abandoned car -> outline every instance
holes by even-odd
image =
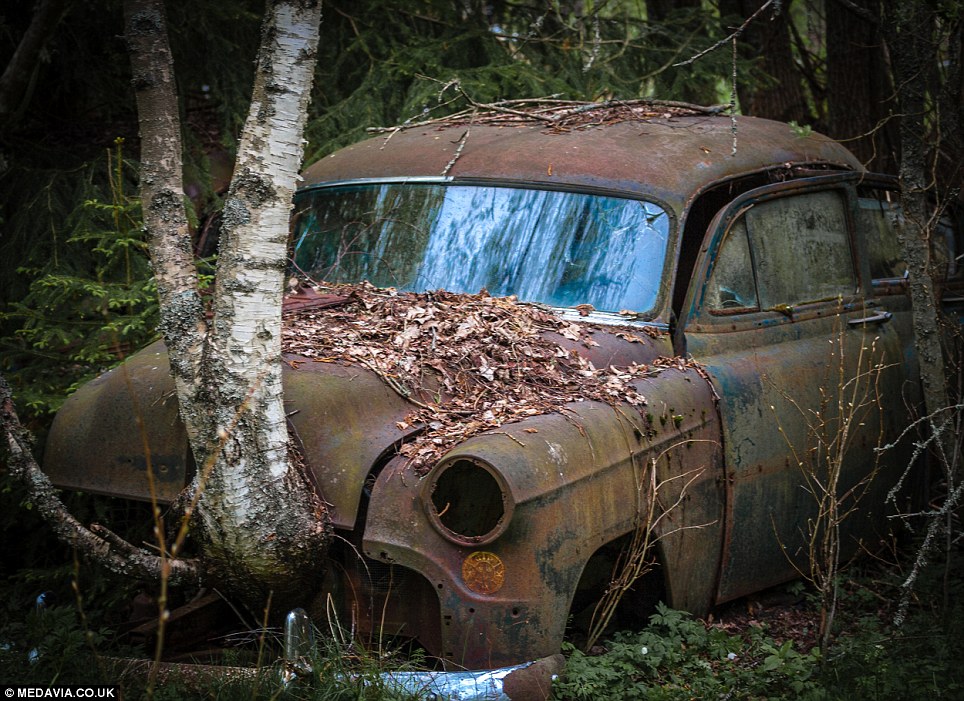
[[[900,433],[921,401],[905,269],[893,229],[898,213],[893,179],[868,174],[852,153],[828,138],[772,121],[664,108],[627,108],[546,112],[530,119],[505,114],[411,126],[345,148],[308,167],[295,201],[291,252],[300,290],[289,299],[288,329],[341,324],[325,350],[302,340],[288,346],[285,395],[291,426],[335,528],[324,587],[307,609],[317,621],[333,614],[356,634],[410,638],[448,670],[503,668],[557,653],[568,627],[586,619],[609,585],[635,535],[650,530],[652,566],[626,593],[620,605],[632,609],[656,598],[701,615],[716,605],[800,576],[820,494],[811,479],[829,458],[819,444],[847,430],[837,491],[854,511],[842,524],[842,558],[879,542],[887,530],[888,497],[909,459],[902,447],[876,451]],[[160,341],[76,392],[56,417],[45,455],[45,471],[58,486],[141,500],[149,499],[146,472],[152,469],[164,500],[173,501],[195,470],[177,414],[164,348]],[[492,323],[465,351],[469,367],[455,380],[431,349],[457,350],[486,319],[486,306],[524,315],[517,326],[534,325],[512,363],[485,350],[509,332]],[[582,395],[576,382],[548,404],[522,399],[503,379],[522,370],[537,382],[548,365],[536,337],[597,389]],[[389,317],[397,322],[380,348],[353,355],[343,335]],[[444,430],[458,425],[415,410],[454,405],[465,419],[461,437]],[[477,394],[460,404],[459,392],[470,385]],[[146,437],[134,425],[140,414]]]

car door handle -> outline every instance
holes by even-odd
[[[856,326],[874,323],[881,324],[890,321],[892,317],[892,313],[885,311],[881,311],[871,316],[861,318],[848,320],[848,326]]]

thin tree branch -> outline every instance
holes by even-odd
[[[487,103],[478,102],[462,93],[472,107],[449,115],[416,122],[407,122],[391,127],[370,127],[366,130],[371,133],[388,133],[392,135],[402,130],[432,125],[463,124],[479,125],[489,123],[513,123],[538,122],[553,126],[562,126],[568,118],[598,109],[603,110],[612,107],[649,107],[684,111],[698,114],[715,115],[724,112],[731,107],[727,105],[704,106],[685,102],[652,99],[612,100],[601,102],[572,101],[549,99],[510,100]],[[508,105],[518,106],[518,109],[508,107]],[[538,106],[545,106],[539,109],[534,109]]]
[[[735,30],[731,34],[715,43],[715,44],[693,56],[685,61],[674,64],[674,67],[679,67],[689,65],[706,55],[713,52],[727,43],[734,40],[742,34],[750,23],[762,13],[766,9],[776,2],[779,7],[780,0],[768,0],[760,8],[751,15]]]
[[[200,579],[200,570],[197,561],[160,557],[136,547],[113,534],[106,538],[93,532],[103,527],[86,528],[67,510],[56,493],[55,488],[36,462],[31,452],[29,434],[21,425],[13,402],[11,388],[0,374],[0,427],[6,448],[10,474],[26,487],[32,501],[60,540],[77,548],[84,557],[103,565],[116,574],[159,580],[166,575],[172,585],[194,583]]]

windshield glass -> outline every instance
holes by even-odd
[[[297,198],[294,243],[295,267],[316,281],[369,283],[415,292],[440,289],[474,294],[483,289],[496,296],[516,295],[521,300],[563,307],[590,304],[597,310],[646,312],[655,305],[669,232],[669,217],[659,205],[639,200],[566,192],[502,187],[416,183],[369,183],[317,189],[302,194]]]

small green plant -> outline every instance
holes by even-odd
[[[570,645],[565,650],[569,658],[565,676],[554,685],[555,698],[579,700],[612,699],[657,699],[665,701],[730,698],[753,699],[825,699],[815,675],[820,651],[801,652],[795,649],[791,641],[781,643],[769,638],[763,628],[750,627],[743,636],[730,635],[718,628],[708,627],[687,614],[659,604],[647,628],[640,632],[620,632],[606,643],[606,652],[597,656],[588,656]]]
[[[22,619],[9,621],[0,628],[0,638],[3,642],[0,652],[0,679],[10,683],[43,685],[93,683],[107,683],[94,653],[99,646],[103,645],[109,634],[104,628],[90,629],[83,625],[74,607],[69,605],[33,609]]]

